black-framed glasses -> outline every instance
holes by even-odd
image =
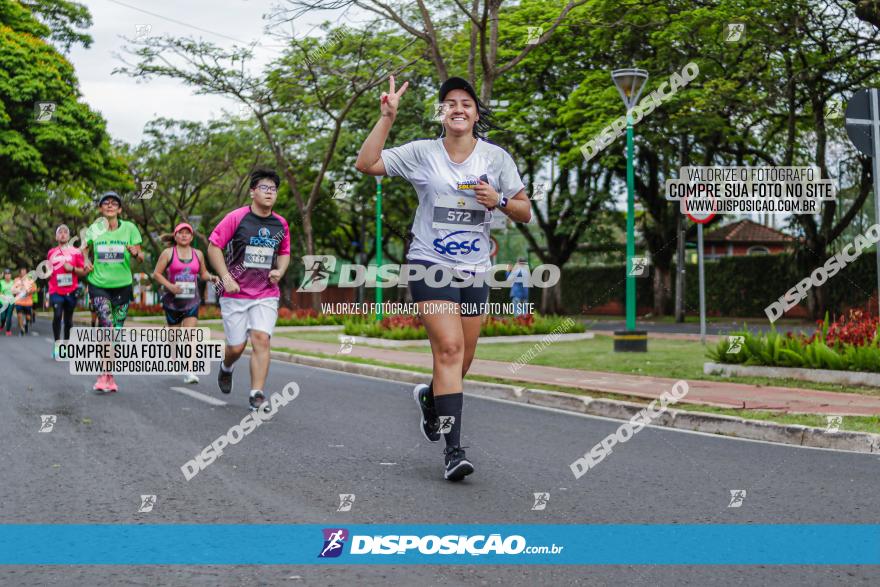
[[[263,184],[264,185],[259,185],[255,188],[264,193],[277,193],[278,189],[276,186],[272,186]]]

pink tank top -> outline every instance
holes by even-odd
[[[163,301],[165,307],[181,310],[189,309],[200,304],[200,295],[198,289],[198,276],[200,272],[200,263],[195,251],[191,248],[192,258],[185,262],[181,261],[177,254],[177,247],[173,245],[171,260],[165,271],[166,279],[184,289],[180,294],[175,296],[172,292],[166,292]]]

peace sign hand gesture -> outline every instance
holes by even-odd
[[[389,81],[389,92],[382,92],[380,107],[382,116],[391,118],[392,119],[396,118],[397,111],[400,98],[408,87],[408,81],[401,86],[400,90],[396,91],[394,76],[390,76]]]

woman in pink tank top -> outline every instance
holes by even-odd
[[[163,235],[162,240],[173,244],[160,253],[152,278],[164,287],[165,291],[162,300],[168,327],[197,327],[199,306],[201,299],[197,280],[217,282],[219,278],[208,272],[203,254],[191,246],[193,238],[193,229],[188,223],[181,223],[176,226],[172,235]],[[184,373],[184,383],[199,383],[198,377],[191,373]]]

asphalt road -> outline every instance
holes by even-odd
[[[880,523],[880,457],[783,446],[659,429],[645,429],[577,481],[568,465],[617,428],[619,422],[468,397],[463,422],[463,442],[477,470],[464,484],[451,484],[442,479],[442,451],[419,436],[410,385],[273,362],[267,390],[278,391],[291,380],[302,388],[298,398],[187,483],[179,467],[247,415],[247,368],[240,363],[232,395],[221,396],[211,375],[189,389],[229,403],[219,406],[172,389],[185,387],[176,376],[119,376],[120,393],[100,396],[90,393],[93,377],[68,375],[67,364],[51,362],[45,320],[40,337],[0,338],[0,513],[3,523],[316,523],[338,525],[358,523],[573,523],[586,524],[659,523]],[[838,567],[476,566],[202,566],[0,567],[1,585],[817,585],[880,583],[879,567]],[[548,509],[532,512],[533,492],[550,492]],[[357,495],[351,512],[336,512],[341,492]],[[52,433],[38,433],[43,413],[58,416]],[[732,488],[748,491],[741,508],[728,508]],[[142,493],[158,496],[150,513],[138,513]],[[270,548],[275,545],[241,544],[242,549]]]

